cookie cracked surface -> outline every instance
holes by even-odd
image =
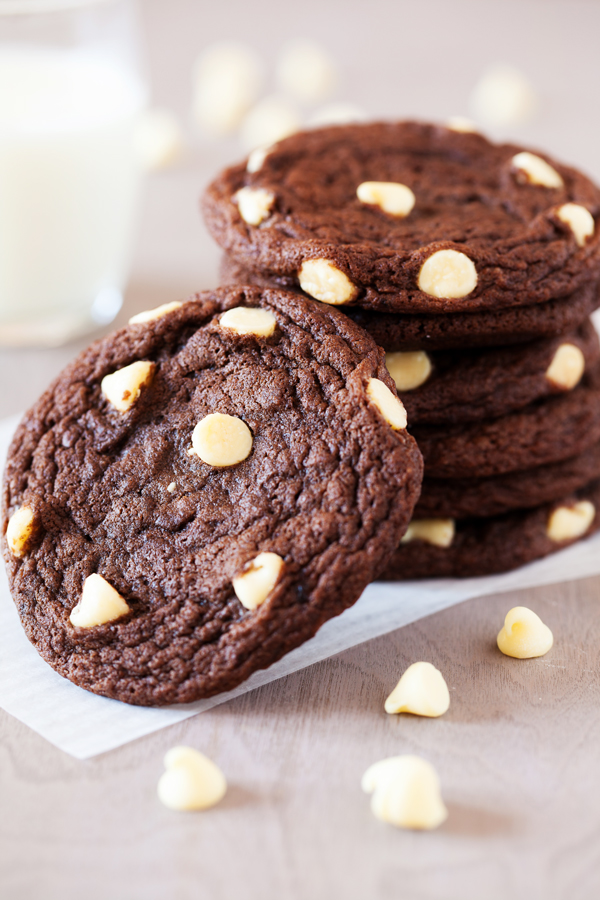
[[[91,345],[58,378],[23,419],[10,448],[4,482],[3,534],[12,513],[25,506],[33,511],[36,526],[20,557],[12,553],[4,537],[4,551],[12,593],[29,640],[58,672],[85,689],[141,706],[183,703],[228,690],[312,636],[325,621],[352,604],[389,559],[407,525],[419,491],[423,463],[414,441],[404,429],[394,430],[367,395],[369,380],[376,377],[395,393],[380,352],[370,338],[341,314],[282,291],[230,288],[199,295],[158,318],[141,321]],[[253,438],[247,457],[226,466],[204,462],[191,448],[196,424],[212,414],[234,417],[245,423]],[[130,612],[104,624],[76,628],[68,618],[81,598],[84,582],[98,573],[125,602]],[[119,411],[102,395],[102,379],[140,359],[154,364],[153,377],[127,411]],[[275,554],[283,561],[267,584],[251,595],[253,610],[240,603],[232,582],[245,574],[260,554]],[[220,325],[220,315],[236,307],[259,307],[274,315],[278,324],[271,335],[244,333]],[[229,447],[230,431],[217,435]]]

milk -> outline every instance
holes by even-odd
[[[0,51],[0,341],[7,343],[57,343],[91,325],[92,321],[109,321],[118,309],[127,272],[141,173],[134,149],[134,134],[138,117],[147,97],[140,82],[111,58],[81,52],[13,48]]]

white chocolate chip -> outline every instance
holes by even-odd
[[[401,543],[409,543],[415,540],[420,540],[437,547],[446,548],[450,547],[454,539],[455,533],[455,523],[453,519],[447,518],[440,518],[438,519],[423,519],[411,521]]]
[[[155,370],[155,364],[147,361],[137,361],[102,378],[101,391],[105,398],[120,412],[127,412],[140,396],[142,387],[147,386],[152,380]]]
[[[193,450],[203,461],[209,465],[217,467],[226,467],[235,465],[246,459],[252,451],[253,439],[252,433],[244,421],[237,417],[219,413],[214,413],[206,416],[195,426],[192,437]]]
[[[580,382],[585,370],[585,357],[580,348],[575,345],[566,343],[559,346],[545,374],[547,379],[557,387],[566,390],[572,389]]]
[[[549,539],[557,543],[575,539],[583,536],[594,522],[596,511],[594,506],[590,501],[584,500],[576,503],[572,506],[564,506],[556,508],[551,514],[548,521],[546,533]]]
[[[558,208],[557,213],[558,218],[570,227],[577,244],[581,247],[585,246],[586,239],[594,234],[595,230],[595,221],[589,210],[579,204],[571,203],[567,203]]]
[[[135,139],[135,148],[142,165],[146,171],[155,171],[169,167],[181,157],[185,146],[182,129],[177,116],[168,109],[151,109],[144,113],[136,128]]]
[[[81,598],[70,614],[70,621],[75,627],[86,628],[97,626],[116,620],[130,612],[129,606],[119,593],[99,574],[92,574],[85,579]]]
[[[279,578],[285,562],[278,554],[270,552],[261,552],[242,573],[233,579],[233,587],[237,597],[246,609],[253,610],[265,602],[275,586]]]
[[[390,714],[405,712],[428,717],[438,717],[442,715],[448,710],[450,703],[450,697],[447,685],[440,671],[428,662],[416,662],[409,666],[392,692],[385,701],[385,711]]]
[[[446,127],[450,130],[461,133],[474,133],[478,131],[476,124],[469,118],[461,116],[452,116],[446,122]]]
[[[538,103],[536,92],[527,78],[517,69],[512,66],[501,64],[488,68],[472,92],[469,103],[471,111],[476,120],[489,127],[502,128],[516,125],[530,118]]]
[[[357,189],[357,197],[362,203],[377,206],[390,215],[398,217],[405,217],[409,215],[415,205],[415,196],[412,190],[404,184],[389,182],[362,182]]]
[[[415,389],[426,382],[432,370],[432,366],[429,356],[423,350],[413,352],[390,352],[385,354],[385,363],[398,391],[409,391]]]
[[[387,422],[391,425],[394,430],[401,430],[406,428],[407,422],[406,411],[402,403],[381,380],[374,378],[370,378],[367,386],[366,393],[371,401],[376,407]]]
[[[271,149],[271,145],[258,147],[251,151],[248,157],[246,168],[247,172],[252,174],[257,172],[262,168],[263,164]]]
[[[524,659],[533,658],[545,655],[551,648],[553,644],[553,636],[551,631],[534,612],[525,607],[515,607],[507,613],[504,625],[498,634],[497,639],[497,646],[503,654],[515,658]]]
[[[420,290],[429,295],[442,299],[454,299],[464,297],[473,291],[477,283],[478,278],[475,266],[471,259],[461,252],[449,249],[437,251],[427,258],[421,267],[418,278],[418,286]]]
[[[286,100],[277,96],[271,96],[263,99],[250,109],[243,121],[240,134],[242,145],[249,151],[259,146],[271,145],[296,132],[301,126],[301,121],[297,112],[291,104]]]
[[[435,829],[446,820],[448,812],[442,800],[439,778],[433,766],[427,761],[412,755],[403,755],[382,760],[368,768],[363,777],[361,784],[363,791],[372,794],[371,809],[376,818],[398,827],[410,829],[427,830]]]
[[[30,538],[33,531],[34,521],[35,516],[33,510],[29,507],[25,505],[15,511],[12,515],[8,523],[6,534],[6,538],[8,546],[11,552],[15,557],[19,558],[24,555],[26,546]]]
[[[277,69],[277,78],[282,89],[304,103],[315,103],[327,99],[335,88],[338,79],[337,68],[328,53],[318,44],[312,41],[299,39],[286,44],[283,48]]]
[[[562,187],[564,183],[562,178],[558,172],[544,160],[540,157],[527,151],[523,151],[515,155],[511,161],[513,167],[523,174],[529,183],[550,188],[558,188]]]
[[[222,314],[219,320],[220,326],[231,330],[241,335],[252,334],[261,337],[269,337],[274,333],[277,322],[275,315],[268,310],[255,307],[235,307]]]
[[[192,117],[206,132],[216,136],[228,134],[238,128],[244,116],[258,98],[264,79],[264,65],[259,55],[250,47],[234,42],[221,42],[209,46],[194,64],[192,75]]]
[[[159,306],[153,309],[140,312],[129,319],[129,324],[139,324],[148,322],[157,319],[182,306],[181,301],[176,301]]]
[[[167,491],[170,493],[172,493],[174,492],[176,488],[176,484],[175,482],[171,482],[167,487]]]
[[[164,759],[165,771],[159,780],[157,788],[158,797],[163,804],[170,809],[178,811],[205,810],[215,805],[225,796],[227,788],[226,779],[218,766],[202,753],[190,747],[178,746],[168,751]]]
[[[312,297],[325,303],[333,305],[340,305],[348,302],[353,299],[356,294],[356,288],[346,274],[329,261],[323,258],[304,260],[299,272],[299,280],[301,288]]]
[[[237,205],[242,219],[248,224],[256,226],[269,217],[275,198],[272,192],[262,188],[243,187],[234,194],[233,199]]]

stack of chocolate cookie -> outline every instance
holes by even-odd
[[[425,459],[425,480],[414,520],[384,575],[388,579],[482,574],[506,570],[557,550],[600,527],[600,353],[598,339],[588,316],[600,303],[600,236],[594,225],[600,209],[600,190],[580,172],[514,145],[494,145],[478,134],[410,122],[335,127],[295,135],[223,172],[207,189],[203,208],[210,231],[226,252],[222,280],[285,287],[342,309],[386,350],[388,366],[407,409],[409,424]]]

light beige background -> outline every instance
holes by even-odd
[[[86,763],[71,760],[5,714],[0,714],[0,896],[9,900],[34,898],[144,900],[231,900],[313,900],[401,898],[405,900],[556,900],[600,897],[600,830],[599,713],[600,579],[469,602],[270,685],[194,719]],[[182,164],[148,179],[136,246],[131,284],[121,322],[134,312],[216,284],[218,255],[198,217],[198,195],[213,172],[242,153],[235,139],[217,143],[195,136],[188,120],[190,69],[195,54],[213,40],[231,37],[251,43],[272,67],[283,40],[314,36],[334,53],[344,76],[338,98],[358,103],[372,116],[438,118],[468,113],[468,94],[487,63],[506,62],[518,65],[540,91],[540,112],[528,125],[497,135],[536,145],[600,177],[599,56],[600,4],[594,0],[450,0],[399,2],[208,3],[197,0],[144,0],[143,7],[155,101],[175,109],[185,122],[190,145]],[[373,819],[358,785],[364,768],[381,757],[402,752],[419,752],[437,766],[450,810],[450,820],[434,835],[397,832]],[[205,814],[178,815],[161,808],[154,794],[164,751],[180,741],[200,748],[220,762],[232,786],[221,807]],[[405,666],[417,659],[429,659],[442,669],[451,688],[452,708],[441,721],[385,717],[381,703]],[[0,351],[0,416],[26,407],[83,343],[56,351]],[[496,652],[493,641],[507,610],[518,603],[532,606],[554,630],[557,644],[545,659],[518,663]]]

